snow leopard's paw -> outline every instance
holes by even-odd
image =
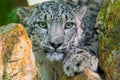
[[[89,67],[92,71],[96,71],[98,66],[98,58],[96,56],[89,54],[91,53],[83,49],[77,49],[73,52],[75,53],[72,53],[72,55],[68,57],[65,59],[64,58],[63,65],[63,69],[65,73],[68,77],[72,77],[75,76],[75,75],[80,73],[81,71],[82,73],[85,67]]]

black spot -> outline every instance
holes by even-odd
[[[83,59],[84,62],[86,60],[84,56]]]
[[[68,65],[66,68],[67,71],[71,69],[70,68]]]
[[[81,64],[81,62],[78,62],[76,65],[76,67],[79,67]]]
[[[45,20],[47,20],[47,13],[44,17]]]
[[[78,56],[79,55],[75,56],[78,57]]]
[[[85,51],[78,51],[77,54],[83,53]]]
[[[44,52],[47,53],[48,52],[45,48]]]
[[[80,74],[78,73],[80,72],[75,72],[75,74],[74,72],[75,76]]]
[[[91,66],[94,64],[90,63],[90,67]]]

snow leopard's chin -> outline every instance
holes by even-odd
[[[63,58],[63,53],[55,52],[51,52],[53,53],[48,53],[46,56],[48,60],[52,62],[53,61],[61,61]]]

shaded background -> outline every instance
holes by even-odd
[[[17,22],[18,21],[15,14],[16,12],[17,7],[23,6],[27,6],[28,4],[27,5],[27,0],[0,0],[0,26],[5,25],[11,22]]]

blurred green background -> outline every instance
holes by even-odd
[[[17,18],[16,17],[16,11],[18,7],[23,6],[27,6],[28,4],[27,5],[27,0],[0,0],[0,26],[5,25],[11,22],[18,22]]]

